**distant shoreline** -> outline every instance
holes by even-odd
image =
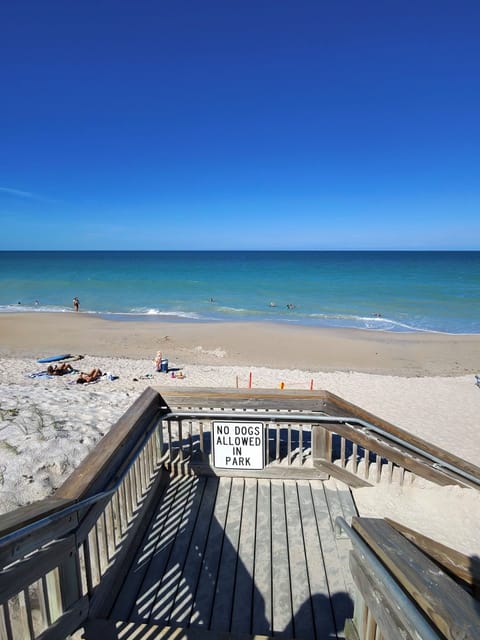
[[[374,334],[397,335],[438,335],[450,337],[463,336],[480,336],[480,333],[470,332],[461,333],[424,329],[406,328],[401,330],[397,328],[388,330],[383,328],[365,327],[353,327],[333,326],[326,324],[320,324],[314,321],[308,322],[302,319],[287,320],[273,315],[269,318],[263,319],[242,318],[238,319],[226,317],[218,318],[209,318],[193,317],[194,314],[159,313],[112,312],[80,310],[78,315],[108,321],[122,323],[152,323],[204,325],[237,325],[241,324],[250,325],[276,325],[288,328],[304,328],[322,331],[355,331]],[[11,315],[46,314],[56,316],[68,315],[74,313],[73,309],[66,308],[53,311],[45,309],[37,309],[28,305],[22,308],[20,304],[18,308],[13,306],[10,310],[0,310],[0,316]],[[383,320],[382,316],[378,315],[379,319]]]
[[[0,355],[14,357],[18,356],[35,358],[62,353],[88,354],[110,357],[153,358],[160,349],[171,361],[190,364],[256,366],[295,369],[312,369],[322,371],[354,371],[387,375],[414,376],[436,375],[453,376],[477,373],[479,368],[480,334],[465,335],[432,333],[395,333],[358,329],[323,328],[262,322],[195,322],[137,321],[119,322],[84,313],[22,313],[0,313]]]
[[[336,327],[303,320],[287,320],[283,318],[277,318],[273,315],[267,319],[258,319],[246,318],[238,319],[225,317],[221,318],[209,318],[193,317],[188,314],[182,315],[174,313],[144,313],[112,312],[80,310],[78,315],[113,322],[128,323],[135,322],[144,323],[193,324],[191,325],[208,324],[218,325],[225,324],[244,324],[249,325],[254,324],[279,325],[285,327],[308,328],[322,330],[357,331],[371,333],[377,333],[390,335],[397,334],[417,335],[430,334],[450,336],[469,336],[480,335],[475,333],[455,333],[443,331],[415,329],[406,329],[402,330],[396,329],[387,330],[382,328],[364,327]],[[29,306],[22,307],[17,308],[12,307],[11,311],[0,310],[0,317],[7,315],[47,314],[56,315],[68,315],[75,312],[71,309],[63,309],[55,311],[43,309],[36,309]]]

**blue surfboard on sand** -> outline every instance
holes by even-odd
[[[71,354],[64,354],[60,355],[54,356],[38,359],[37,360],[38,363],[46,363],[58,361],[71,357]]]

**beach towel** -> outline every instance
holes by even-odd
[[[51,375],[45,370],[43,371],[33,372],[29,374],[26,375],[26,377],[31,378],[38,378],[42,377],[47,378],[61,377],[64,375],[68,375],[73,373],[78,374],[79,372],[78,370],[74,370],[66,372],[60,375]]]
[[[71,380],[67,383],[70,385],[75,385],[79,387],[86,386],[98,383],[101,380],[102,376],[101,377],[96,379],[89,382],[84,382],[79,384],[78,385],[77,380]]]

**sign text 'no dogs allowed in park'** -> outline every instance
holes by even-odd
[[[264,432],[264,425],[260,422],[224,422],[214,421],[212,425],[213,445],[213,463],[215,467],[225,469],[248,469],[255,470],[264,468],[265,455]]]

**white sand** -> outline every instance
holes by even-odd
[[[218,360],[218,365],[205,365],[170,362],[173,366],[181,367],[186,377],[183,381],[154,371],[152,360],[140,360],[91,356],[72,364],[83,371],[98,367],[119,377],[113,381],[103,379],[94,385],[77,385],[73,374],[55,378],[30,378],[26,375],[44,367],[31,358],[0,357],[0,513],[51,494],[63,481],[147,386],[168,388],[173,386],[222,387],[247,387],[251,371],[254,388],[278,388],[283,381],[286,389],[309,389],[313,379],[315,388],[328,390],[380,417],[475,464],[480,460],[480,440],[477,429],[480,401],[480,392],[473,375],[413,378],[350,372],[328,372],[222,365],[223,352],[220,347],[205,354]],[[413,487],[383,487],[355,490],[354,495],[361,515],[385,515],[465,553],[480,555],[480,537],[477,532],[480,518],[480,491],[455,487],[439,488],[420,484]]]

